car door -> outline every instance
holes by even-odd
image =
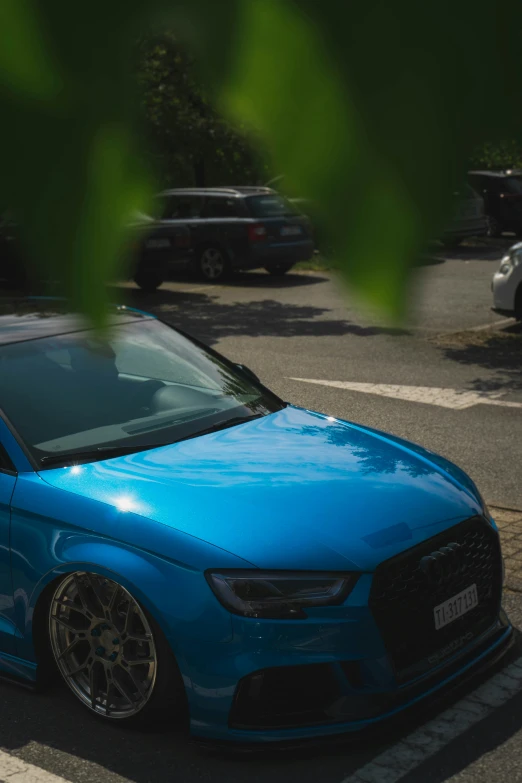
[[[14,600],[12,586],[12,581],[10,555],[10,504],[16,481],[16,473],[5,449],[0,441],[0,653],[14,654],[15,650]]]

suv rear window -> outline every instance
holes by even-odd
[[[293,205],[288,200],[281,196],[269,194],[249,197],[247,201],[252,215],[260,218],[299,214]]]
[[[522,176],[511,176],[506,178],[505,183],[505,187],[507,191],[518,194],[522,194]]]

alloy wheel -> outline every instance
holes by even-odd
[[[142,609],[128,591],[116,582],[92,573],[77,572],[62,580],[51,600],[49,623],[50,641],[55,660],[62,676],[80,701],[100,716],[116,719],[130,718],[142,710],[153,693],[157,671],[157,656],[152,630]]]
[[[200,265],[201,271],[205,278],[212,280],[220,278],[223,274],[225,270],[225,261],[222,252],[216,248],[207,248],[202,253],[200,259]]]

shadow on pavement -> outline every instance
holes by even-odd
[[[0,746],[28,761],[74,782],[88,779],[93,783],[115,783],[123,778],[138,783],[196,783],[203,780],[209,783],[257,783],[286,783],[290,780],[298,780],[302,783],[340,783],[392,743],[396,742],[463,696],[491,675],[491,670],[422,709],[416,708],[405,717],[399,716],[370,735],[345,737],[328,744],[306,741],[288,750],[277,750],[265,747],[253,754],[225,752],[221,749],[205,750],[177,728],[165,724],[148,730],[126,729],[117,724],[102,724],[75,702],[65,687],[57,683],[44,693],[32,693],[1,683]],[[522,728],[522,695],[511,702],[461,737],[458,744],[447,746],[434,758],[421,764],[407,779],[409,783],[442,783],[447,776],[478,759],[486,750],[493,750]]]
[[[522,323],[517,323],[497,331],[485,331],[479,332],[465,331],[451,335],[443,336],[434,341],[444,352],[445,358],[467,365],[475,365],[496,373],[495,377],[486,379],[476,378],[471,382],[470,387],[477,391],[518,391],[522,390]]]
[[[237,336],[313,337],[351,335],[370,337],[382,334],[399,335],[411,334],[407,330],[380,326],[364,326],[345,320],[324,318],[329,311],[324,308],[308,305],[296,305],[271,299],[226,303],[220,301],[210,292],[159,290],[153,294],[146,294],[138,289],[113,286],[110,290],[111,300],[151,312],[166,321],[211,344],[224,337]]]
[[[290,272],[282,276],[274,276],[264,271],[255,270],[246,272],[234,272],[223,281],[219,281],[216,285],[233,288],[233,287],[252,288],[259,287],[277,289],[308,286],[324,282],[329,279],[319,272]],[[169,274],[168,280],[174,282],[184,282],[207,287],[213,283],[201,279],[187,271],[181,271]]]
[[[450,260],[499,261],[510,247],[519,240],[514,236],[511,237],[503,236],[498,238],[481,238],[466,240],[463,244],[453,248],[445,247],[441,244],[433,243],[426,252],[426,256],[434,261],[434,263],[440,263]]]

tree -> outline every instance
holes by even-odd
[[[172,33],[142,38],[139,42],[137,75],[144,118],[144,135],[147,140],[147,150],[160,180],[166,186],[199,186],[255,183],[263,171],[260,155],[254,151],[257,145],[248,137],[244,128],[235,129],[218,113],[211,100],[205,93],[197,79],[193,59],[178,42]]]

